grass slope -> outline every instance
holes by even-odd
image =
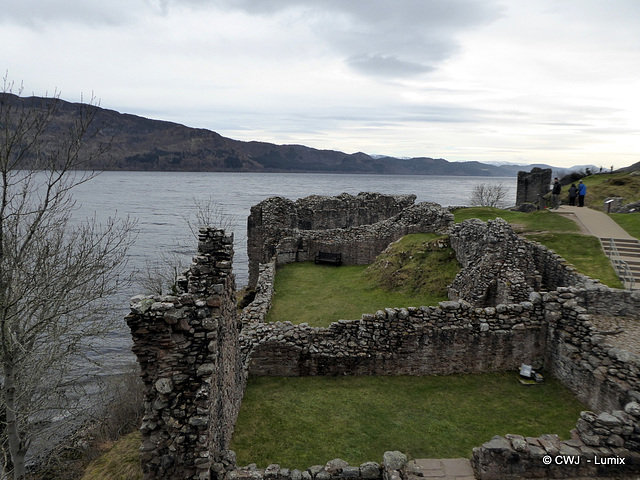
[[[618,223],[624,230],[635,238],[640,239],[640,212],[636,213],[624,214],[611,214],[612,219]]]
[[[592,208],[600,210],[604,210],[604,199],[611,197],[622,197],[624,202],[628,203],[640,200],[640,176],[632,176],[627,173],[617,173],[613,174],[593,175],[581,179],[588,189],[585,198],[586,205]],[[562,189],[568,191],[568,187]],[[565,202],[568,203],[568,197]]]
[[[141,436],[139,432],[135,432],[123,437],[113,444],[110,450],[89,464],[81,480],[141,480],[143,477],[140,464],[139,449],[141,442]]]
[[[262,467],[274,462],[290,468],[303,469],[339,457],[354,465],[370,460],[379,461],[386,450],[400,450],[415,458],[438,458],[469,457],[473,448],[497,435],[512,433],[534,436],[554,432],[567,439],[583,407],[556,379],[549,378],[541,385],[523,386],[516,380],[517,372],[435,377],[311,377],[292,378],[272,377],[250,378],[231,447],[237,453],[239,465],[255,463]]]
[[[519,233],[548,232],[572,232],[579,233],[580,229],[576,223],[570,219],[551,212],[547,210],[543,210],[530,213],[517,212],[495,208],[485,207],[473,207],[458,209],[453,212],[455,222],[459,223],[465,220],[473,218],[477,218],[484,221],[492,220],[496,218],[502,218],[512,225],[515,231]]]

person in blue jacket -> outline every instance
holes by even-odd
[[[586,185],[583,184],[582,180],[579,181],[578,190],[578,206],[583,208],[584,204],[584,200],[586,193]]]

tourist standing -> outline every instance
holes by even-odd
[[[586,185],[583,184],[582,180],[579,181],[578,190],[578,206],[583,208],[584,204],[584,200],[586,193]]]
[[[575,184],[572,184],[570,188],[569,189],[569,205],[571,206],[575,206],[576,200],[576,198],[578,194],[578,190]]]
[[[560,200],[561,187],[558,180],[557,176],[554,180],[554,182],[552,190],[552,209],[556,209],[557,210],[559,208]]]

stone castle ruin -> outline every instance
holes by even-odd
[[[437,204],[425,202],[414,205],[416,195],[386,195],[375,193],[361,193],[356,196],[345,194],[334,197],[312,196],[293,201],[280,197],[272,197],[251,208],[248,225],[249,286],[255,287],[260,265],[269,263],[275,255],[277,265],[312,260],[318,252],[341,253],[343,264],[361,265],[372,263],[380,252],[392,242],[410,233],[437,232],[445,233],[453,222],[453,216]]]
[[[607,466],[606,475],[640,472],[640,356],[613,344],[597,326],[599,316],[636,317],[640,307],[640,293],[611,289],[577,272],[552,251],[517,236],[506,222],[469,220],[455,226],[449,211],[435,204],[413,204],[413,197],[361,194],[356,197],[344,194],[338,197],[311,197],[294,202],[278,198],[266,200],[252,209],[248,224],[255,293],[254,301],[239,314],[235,309],[232,238],[219,229],[201,229],[197,253],[175,296],[135,296],[127,317],[145,385],[145,416],[143,420],[141,458],[145,479],[305,480],[409,478],[416,475],[400,453],[386,452],[381,465],[372,461],[355,467],[338,460],[302,471],[272,465],[265,469],[237,466],[229,445],[248,375],[436,375],[514,370],[522,363],[542,365],[594,411],[581,413],[571,440],[561,441],[554,434],[530,439],[515,434],[491,439],[473,451],[472,463],[478,479],[555,478],[604,474],[592,461],[561,468],[543,464],[544,455],[575,455],[584,458],[625,458],[625,465]],[[376,235],[393,240],[411,232],[447,230],[462,269],[450,287],[450,301],[418,308],[390,308],[364,314],[360,319],[341,320],[326,328],[265,321],[273,293],[273,281],[277,264],[313,259],[316,250],[332,248],[353,264],[378,254],[386,245],[375,244]],[[364,255],[356,254],[358,241],[363,242]]]
[[[517,178],[516,203],[516,207],[527,203],[532,204],[538,204],[541,198],[550,192],[550,186],[552,182],[552,169],[543,169],[536,167],[529,172],[519,171]]]

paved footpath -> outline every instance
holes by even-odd
[[[556,212],[571,218],[576,221],[584,233],[595,236],[599,239],[603,249],[609,258],[619,277],[623,280],[625,287],[634,290],[640,290],[640,241],[629,234],[605,213],[585,207],[572,207],[563,204]]]
[[[587,231],[592,235],[601,238],[635,239],[623,229],[605,213],[586,207],[576,207],[561,205],[557,211],[557,213],[576,216],[575,220]]]
[[[583,232],[598,237],[605,252],[609,257],[620,278],[625,282],[625,288],[640,290],[640,241],[629,234],[605,213],[585,207],[560,206],[556,212],[573,219],[580,225]]]

